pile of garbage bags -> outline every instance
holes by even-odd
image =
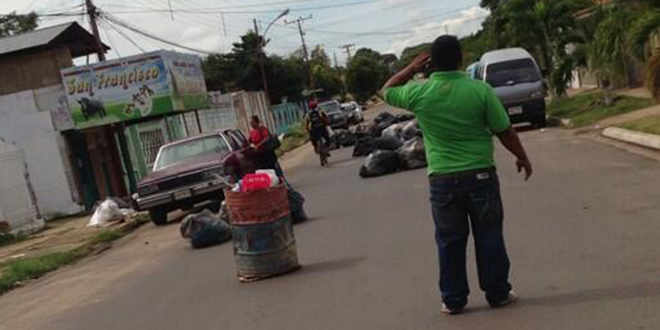
[[[353,157],[362,157],[367,156],[359,172],[360,176],[364,178],[381,176],[403,170],[410,170],[422,168],[427,166],[422,132],[417,121],[412,114],[393,115],[387,111],[378,115],[370,125],[356,127],[355,134],[357,140],[353,152]]]

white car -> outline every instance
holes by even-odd
[[[363,121],[364,120],[362,110],[360,106],[355,102],[347,102],[349,103],[345,103],[341,104],[341,109],[347,113],[348,113],[350,123],[358,123]]]

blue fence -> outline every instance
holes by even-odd
[[[303,119],[304,115],[304,104],[299,105],[294,103],[284,103],[272,107],[272,112],[276,127],[276,134],[281,134],[286,133],[289,127],[299,122]]]

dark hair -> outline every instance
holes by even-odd
[[[460,43],[456,36],[444,35],[437,38],[434,42],[431,48],[431,61],[435,70],[442,71],[454,71],[459,69],[462,61],[462,52]]]
[[[260,123],[260,120],[258,116],[254,115],[251,118],[251,120],[257,123]]]

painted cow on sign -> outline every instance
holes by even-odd
[[[104,106],[102,102],[84,97],[77,101],[80,104],[82,113],[85,120],[87,120],[92,117],[96,115],[100,118],[104,118],[107,114]]]

